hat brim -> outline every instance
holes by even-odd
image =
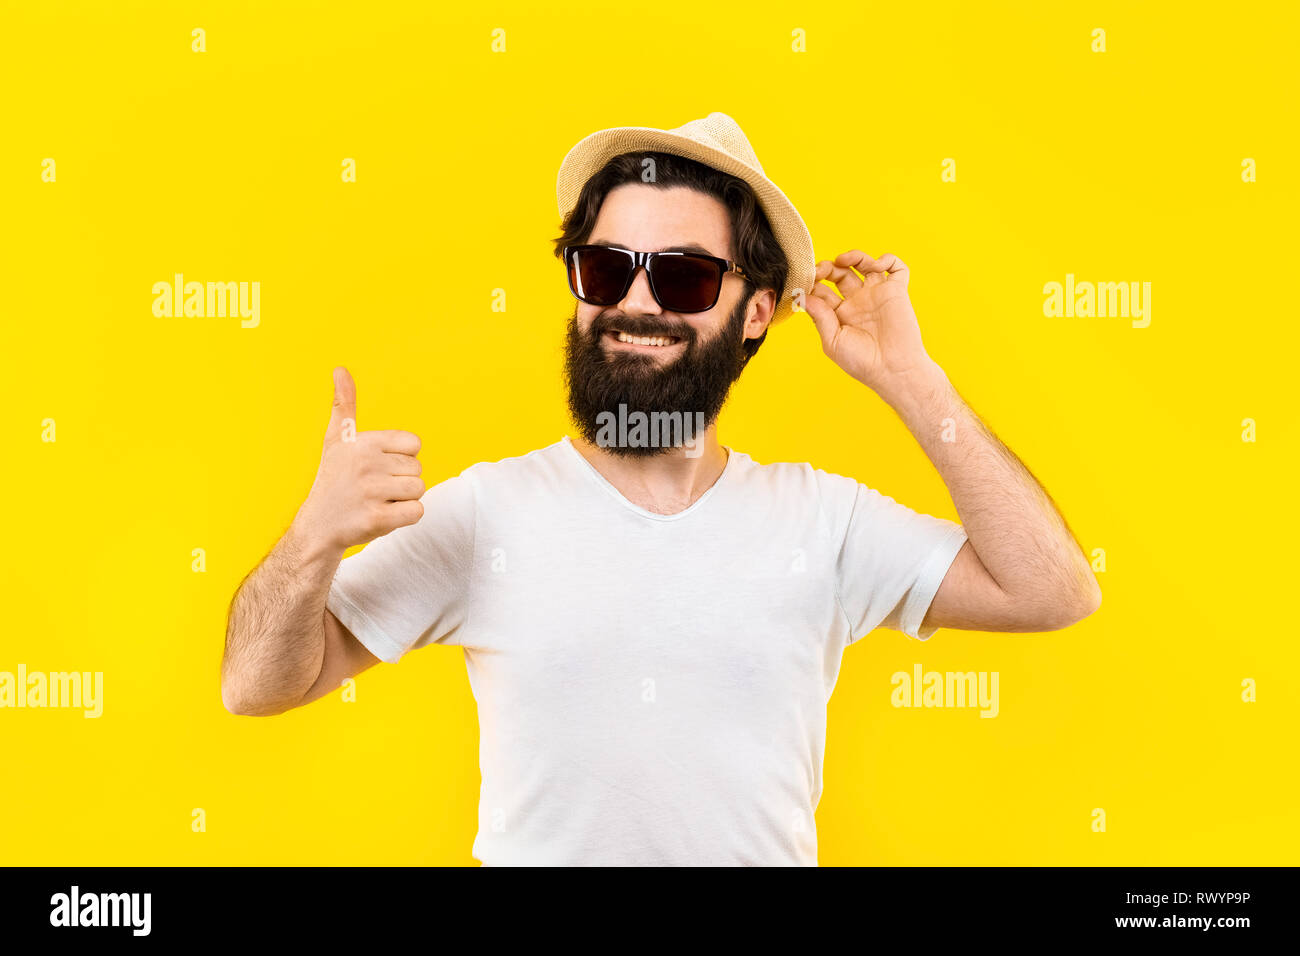
[[[578,142],[563,159],[557,181],[557,199],[561,220],[566,219],[575,206],[584,184],[611,159],[624,153],[646,151],[662,151],[697,161],[739,178],[752,188],[787,259],[788,267],[786,282],[775,308],[772,320],[774,324],[792,315],[798,297],[811,292],[815,274],[815,263],[810,234],[798,212],[783,192],[760,171],[727,153],[671,131],[644,127],[620,127],[595,132]]]

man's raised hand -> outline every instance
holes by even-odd
[[[334,399],[318,471],[309,495],[294,520],[300,534],[316,546],[340,553],[350,547],[366,543],[400,527],[418,522],[423,515],[422,495],[425,491],[418,454],[422,445],[417,435],[401,430],[358,431],[356,425],[356,387],[346,367],[334,368]]]

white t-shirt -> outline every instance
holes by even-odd
[[[925,641],[936,629],[918,630],[933,597],[966,537],[960,524],[916,512],[850,478],[795,463],[760,464],[731,448],[721,477],[688,509],[673,515],[654,514],[626,500],[565,438],[514,459],[475,464],[423,494],[424,518],[382,537],[341,563],[329,593],[328,608],[374,655],[389,663],[426,644],[461,645],[479,714],[481,790],[474,858],[487,865],[817,865],[815,813],[821,794],[827,704],[846,647],[880,625]]]

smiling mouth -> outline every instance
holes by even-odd
[[[662,335],[635,335],[611,328],[605,335],[610,338],[622,344],[654,348],[666,348],[681,343],[682,339],[676,336]]]

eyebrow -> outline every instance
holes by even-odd
[[[649,251],[666,252],[690,253],[725,259],[725,256],[719,256],[702,246],[695,243],[682,244],[662,247],[656,250]],[[627,248],[621,244],[610,241],[590,240],[588,244],[608,247]]]

